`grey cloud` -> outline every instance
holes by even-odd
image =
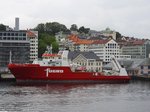
[[[79,27],[80,26],[84,25],[86,27],[90,27],[91,29],[100,30],[104,29],[107,27],[109,27],[120,32],[121,33],[127,36],[133,36],[142,38],[145,37],[149,37],[150,35],[149,28],[150,30],[150,21],[149,23],[150,18],[149,14],[150,8],[150,1],[148,0],[94,0],[41,0],[0,0],[1,4],[0,5],[0,14],[2,15],[0,19],[0,23],[8,24],[9,25],[13,27],[14,25],[14,18],[16,17],[20,17],[20,20],[21,28],[32,28],[36,26],[38,23],[44,22],[43,23],[51,21],[57,21],[64,24],[68,27],[72,24],[76,23]]]

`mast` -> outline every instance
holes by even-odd
[[[51,46],[47,46],[48,53],[51,54],[52,54],[52,44]]]
[[[13,63],[12,62],[12,58],[11,60],[12,56],[12,53],[10,49],[9,58],[9,64]]]

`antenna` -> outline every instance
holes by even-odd
[[[48,53],[52,54],[52,44],[51,46],[47,46]]]
[[[52,48],[53,50],[52,45],[52,43],[50,47],[51,49],[51,55],[52,53]]]
[[[12,62],[12,58],[11,60],[12,54],[12,52],[10,50],[9,57],[9,64],[13,63]]]

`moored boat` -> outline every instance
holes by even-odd
[[[42,54],[45,56],[49,56],[54,57],[51,59],[45,58],[41,60],[36,60],[31,64],[18,64],[10,63],[8,66],[8,67],[11,72],[15,77],[17,81],[40,81],[56,83],[60,82],[67,83],[76,83],[74,82],[81,83],[126,83],[130,81],[130,78],[127,73],[125,69],[126,68],[121,67],[117,60],[113,57],[112,60],[113,63],[117,69],[115,70],[117,71],[112,71],[100,72],[88,72],[85,67],[79,66],[78,67],[68,62],[68,55],[69,51],[65,50],[58,54],[46,53]]]

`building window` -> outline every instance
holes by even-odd
[[[150,69],[150,65],[149,64],[148,69]]]
[[[23,38],[23,40],[26,40],[26,38]]]
[[[26,36],[26,33],[23,33],[23,36]]]
[[[141,66],[141,69],[143,69],[143,66]]]
[[[143,71],[141,71],[141,74],[143,74]]]
[[[11,33],[11,36],[14,36],[14,33]]]
[[[10,33],[6,34],[9,36],[10,36]]]
[[[97,61],[96,65],[98,66],[99,64]]]
[[[18,36],[18,33],[15,33],[15,36]]]

